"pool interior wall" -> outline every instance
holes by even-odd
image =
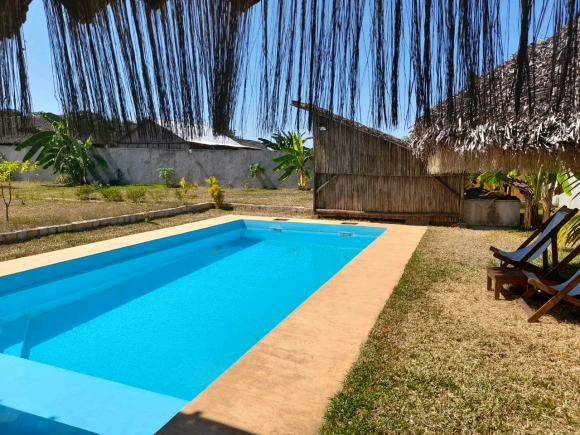
[[[0,404],[22,412],[49,418],[61,412],[56,421],[98,433],[153,433],[238,359],[306,299],[385,230],[379,228],[264,221],[241,220],[57,264],[0,278],[0,366],[19,367],[23,378],[61,379],[63,396],[75,397],[79,385],[85,385],[91,404],[84,412],[78,401],[63,400],[70,406],[54,407],[32,382],[24,389],[7,379],[0,387]],[[130,411],[124,419],[110,414],[106,421],[78,422],[78,415],[92,413],[101,396],[103,404],[111,395],[111,388],[120,403],[117,408],[136,407],[157,410],[145,418],[140,417],[143,426],[128,431]]]

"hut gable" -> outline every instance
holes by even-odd
[[[428,174],[423,163],[415,157],[405,141],[334,114],[314,106],[293,102],[294,106],[311,112],[314,137],[315,161],[314,187],[315,193],[314,206],[316,213],[323,215],[428,222],[452,223],[460,220],[463,186],[463,175],[451,175],[435,177]]]

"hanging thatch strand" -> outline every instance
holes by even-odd
[[[413,127],[413,146],[417,154],[428,160],[429,170],[434,173],[461,172],[465,170],[478,171],[497,169],[509,170],[536,171],[541,167],[545,170],[556,170],[563,165],[575,170],[580,169],[580,102],[578,93],[580,65],[578,61],[578,20],[571,20],[550,39],[526,47],[526,53],[518,52],[506,62],[476,80],[474,99],[466,88],[452,98],[454,116],[449,117],[449,102],[445,101],[431,110],[431,122],[420,118]],[[471,116],[473,101],[478,104],[475,116]]]
[[[0,134],[11,135],[16,131],[6,131],[7,126],[16,129],[22,127],[20,120],[26,120],[31,110],[31,101],[28,84],[24,51],[24,43],[21,28],[26,19],[26,15],[31,0],[0,0],[0,123],[3,127]],[[19,115],[25,116],[15,118],[20,122],[2,122],[2,118],[14,115],[14,110]]]
[[[517,4],[498,0],[74,0],[44,0],[58,93],[72,120],[93,117],[93,112],[122,121],[156,118],[177,120],[194,125],[211,123],[217,133],[229,133],[250,115],[257,117],[259,127],[270,132],[292,121],[288,107],[291,99],[321,107],[351,119],[361,115],[360,89],[368,90],[371,101],[369,113],[373,127],[391,127],[415,118],[414,112],[421,118],[420,130],[432,138],[453,124],[458,132],[493,121],[491,117],[499,107],[514,112],[510,122],[541,115],[546,103],[554,113],[568,112],[569,104],[576,108],[577,19],[580,9],[578,0],[520,0]],[[22,79],[17,87],[6,85],[17,77],[25,78],[21,39],[15,36],[2,46],[2,107],[24,105],[24,99],[5,98],[6,92],[24,95]],[[29,0],[0,0],[0,35],[17,35]],[[507,20],[516,16],[520,23],[519,50],[507,71],[493,69],[506,59]],[[537,39],[540,32],[552,33],[566,25],[550,45],[528,49],[528,43]],[[537,82],[548,83],[548,104],[536,87]],[[418,150],[430,150],[425,141],[418,141]],[[540,77],[538,62],[546,69]],[[433,104],[444,102],[432,110]]]

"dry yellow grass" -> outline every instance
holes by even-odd
[[[125,199],[123,202],[106,202],[101,194],[97,191],[91,194],[91,200],[81,202],[75,193],[77,187],[67,187],[51,183],[16,182],[13,201],[10,210],[10,223],[0,218],[0,233],[99,218],[110,217],[174,207],[186,204],[192,204],[212,201],[204,185],[183,195],[178,188],[167,188],[161,185],[141,186],[125,186],[120,188]],[[312,207],[313,195],[311,191],[301,191],[297,189],[244,189],[224,187],[226,202],[255,204]],[[127,191],[145,188],[146,194],[143,202],[133,203],[126,199]]]
[[[486,292],[485,268],[492,264],[489,245],[514,249],[528,234],[505,231],[482,231],[431,227],[408,264],[404,274],[361,351],[359,359],[346,378],[343,388],[331,401],[321,434],[580,434],[580,404],[577,399],[580,389],[580,310],[564,304],[552,310],[536,324],[529,324],[516,301],[517,289],[504,291],[502,300],[494,301],[493,292]],[[542,302],[536,297],[536,305]]]

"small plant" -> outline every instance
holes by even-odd
[[[187,182],[185,178],[186,177],[182,177],[179,184],[181,188],[184,192],[182,193],[187,194],[187,193],[190,190],[195,189],[199,186],[198,185],[196,182],[190,183]]]
[[[209,178],[204,181],[211,187],[218,184],[218,181],[216,177],[214,176],[210,176]]]
[[[126,195],[127,199],[131,201],[131,202],[138,203],[143,201],[146,195],[146,190],[143,188],[137,188],[133,189],[129,189],[126,193]]]
[[[92,195],[95,191],[95,189],[93,185],[80,185],[75,191],[75,195],[82,201],[86,201],[91,199]]]
[[[106,201],[119,202],[123,201],[123,197],[122,192],[119,188],[115,187],[107,187],[105,188],[104,188],[99,191],[100,193]]]
[[[6,221],[9,222],[9,210],[12,200],[12,174],[18,172],[22,173],[35,171],[37,168],[37,164],[31,165],[28,160],[24,162],[16,161],[8,161],[4,160],[0,160],[0,190],[3,201],[5,205],[5,213]]]
[[[69,184],[72,182],[72,178],[71,177],[69,174],[61,174],[56,177],[55,182],[58,184]]]
[[[218,180],[213,175],[204,181],[210,186],[208,192],[214,201],[217,208],[221,209],[223,205],[224,198],[224,194],[222,190],[218,184]]]
[[[259,163],[255,163],[251,165],[250,164],[249,170],[252,177],[256,177],[264,174],[265,173],[265,169],[264,166]]]
[[[158,168],[157,170],[159,173],[159,179],[160,177],[164,181],[166,186],[168,187],[172,187],[174,186],[174,182],[175,170],[172,168]]]

